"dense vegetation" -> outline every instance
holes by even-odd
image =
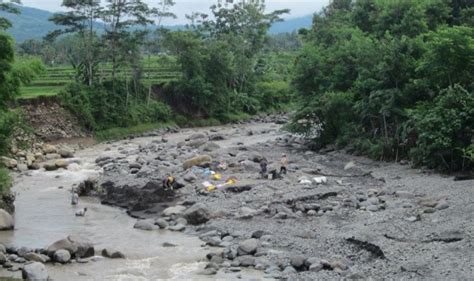
[[[16,61],[14,51],[13,39],[3,31],[12,24],[4,18],[0,17],[0,156],[5,155],[9,152],[9,149],[14,130],[18,123],[19,118],[18,113],[8,108],[9,102],[13,100],[15,96],[19,94],[19,90],[21,85],[29,82],[39,73],[43,70],[43,65],[39,61],[35,59]],[[10,180],[6,171],[0,162],[0,195],[8,192],[10,184]],[[0,11],[4,11],[12,13],[18,12],[8,3],[0,2]]]
[[[408,0],[389,1],[385,0],[335,0],[319,14],[315,15],[312,30],[303,31],[305,44],[300,53],[295,72],[294,84],[302,104],[292,125],[293,130],[314,137],[316,146],[320,147],[334,143],[351,151],[369,155],[377,159],[396,160],[408,157],[416,164],[447,170],[471,169],[474,165],[474,79],[474,36],[473,21],[474,5],[473,1],[457,0],[450,1],[440,0],[412,1]]]
[[[166,17],[175,17],[169,11],[175,2],[167,0],[161,1],[155,9],[140,1],[121,1],[107,0],[105,6],[101,6],[98,1],[64,1],[63,5],[69,12],[56,14],[50,19],[61,28],[50,33],[40,45],[28,40],[19,46],[24,54],[33,54],[37,50],[43,50],[36,55],[44,56],[44,46],[55,46],[55,57],[68,62],[73,68],[73,83],[61,91],[60,98],[66,106],[83,120],[86,126],[95,132],[117,127],[127,127],[147,123],[165,122],[172,119],[181,124],[189,123],[198,124],[195,120],[206,120],[200,124],[213,124],[230,121],[265,111],[278,110],[290,102],[291,94],[289,83],[292,69],[290,65],[295,56],[290,53],[296,50],[299,42],[296,34],[277,40],[269,41],[268,30],[287,10],[265,13],[264,1],[241,1],[232,4],[221,0],[211,7],[213,19],[201,13],[189,16],[190,24],[185,31],[169,31],[158,25]],[[50,79],[42,78],[42,86],[53,87],[68,81],[65,77],[49,72]],[[102,20],[104,32],[98,32],[96,24],[98,20]],[[33,84],[35,90],[39,85]],[[161,68],[168,71],[157,71]]]

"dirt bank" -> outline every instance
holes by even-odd
[[[96,162],[104,171],[100,179],[103,201],[127,208],[133,216],[150,219],[144,223],[158,224],[161,228],[198,234],[208,245],[217,246],[208,256],[210,260],[206,273],[211,274],[218,270],[237,275],[241,267],[254,267],[265,272],[268,277],[311,280],[340,278],[451,279],[468,279],[473,276],[474,249],[472,243],[473,227],[472,215],[474,211],[472,181],[455,182],[452,178],[425,172],[397,164],[381,163],[336,152],[321,154],[306,151],[300,139],[280,133],[278,124],[254,123],[244,125],[181,131],[177,133],[164,132],[161,136],[134,139],[101,145],[103,151]],[[260,180],[258,160],[265,156],[270,162],[269,170],[278,169],[281,153],[287,153],[290,162],[288,174],[279,180]],[[160,181],[169,174],[174,176],[186,186],[177,192],[177,197],[164,204],[161,200]],[[205,163],[194,162],[222,174],[222,180],[214,181],[200,169],[184,169],[182,163],[199,155],[207,155],[212,160]],[[219,189],[208,192],[201,182],[209,181],[217,186],[229,177],[237,177],[237,184],[230,189]],[[312,178],[325,174],[328,183],[317,185]],[[110,199],[121,192],[120,204]],[[178,205],[173,209],[162,210],[168,205]],[[132,200],[126,200],[126,194],[132,194]]]

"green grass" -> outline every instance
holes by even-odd
[[[11,183],[11,179],[8,170],[4,168],[0,168],[0,194],[5,194],[10,192]]]
[[[112,140],[122,139],[129,136],[134,135],[140,134],[154,130],[174,125],[176,125],[172,122],[165,122],[161,123],[154,123],[142,124],[135,126],[124,128],[115,128],[94,132],[94,136],[96,140],[101,142],[105,141]]]
[[[58,94],[64,87],[65,86],[25,86],[20,89],[21,96],[17,98],[25,99],[29,99],[34,98],[40,96],[53,96]]]

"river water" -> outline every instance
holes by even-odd
[[[78,208],[70,204],[72,184],[77,184],[89,177],[99,173],[94,163],[95,158],[100,155],[117,153],[117,147],[135,147],[141,143],[146,143],[150,139],[144,138],[131,141],[123,141],[107,146],[116,148],[104,153],[105,143],[77,152],[78,171],[61,170],[53,172],[35,171],[16,176],[13,190],[16,194],[15,231],[0,233],[0,242],[6,245],[22,246],[34,248],[43,248],[60,239],[73,235],[85,238],[94,244],[96,251],[107,248],[121,251],[128,258],[119,260],[98,258],[85,264],[47,265],[50,277],[55,280],[200,280],[262,279],[261,273],[252,270],[229,274],[220,270],[218,274],[213,276],[197,275],[206,263],[204,259],[206,254],[213,250],[202,246],[203,242],[196,237],[180,233],[161,230],[157,231],[143,231],[132,228],[136,220],[126,215],[124,211],[118,208],[102,205],[94,198],[81,198]],[[75,209],[86,207],[88,211],[85,217],[75,217]],[[12,273],[0,271],[0,276],[20,277],[20,272]],[[177,247],[163,247],[163,242],[174,243]],[[182,137],[180,133],[172,137],[178,142]]]

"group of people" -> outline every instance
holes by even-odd
[[[281,178],[283,176],[281,175],[286,175],[288,166],[288,158],[286,154],[282,154],[282,156],[280,162],[280,171],[274,170],[268,172],[268,162],[266,158],[264,156],[260,162],[260,166],[261,170],[260,173],[263,179],[264,177],[265,179],[269,177],[270,174],[272,180],[273,179]]]

